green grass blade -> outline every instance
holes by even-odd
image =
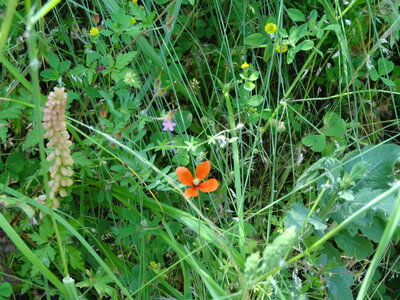
[[[357,300],[367,299],[365,298],[369,285],[381,259],[388,245],[391,240],[396,229],[400,221],[400,194],[399,192],[393,213],[390,217],[380,242],[366,274],[363,281],[361,288],[357,297]]]

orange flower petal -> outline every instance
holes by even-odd
[[[189,170],[185,167],[177,167],[175,173],[176,171],[177,178],[180,183],[189,186],[193,186],[193,176]]]
[[[186,198],[190,198],[196,196],[198,196],[198,192],[196,187],[191,187],[187,189],[186,189],[184,193],[184,194]]]
[[[208,161],[207,161],[200,163],[196,168],[196,178],[200,180],[202,180],[207,177],[210,171],[211,167],[210,162]]]
[[[197,187],[201,190],[199,191],[206,192],[210,192],[214,191],[218,188],[219,184],[219,182],[215,179],[210,179],[206,181],[202,183],[200,183]]]

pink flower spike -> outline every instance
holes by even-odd
[[[172,132],[174,131],[174,126],[175,128],[176,124],[177,123],[171,122],[172,121],[168,119],[168,120],[165,121],[161,124],[164,126],[163,131],[167,131],[168,130]]]

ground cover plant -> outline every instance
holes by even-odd
[[[0,299],[397,299],[400,294],[400,109],[400,28],[399,1],[356,1],[162,0],[30,1],[2,0],[0,8]]]

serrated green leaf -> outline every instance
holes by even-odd
[[[23,144],[22,149],[24,150],[30,147],[32,147],[38,144],[39,142],[39,131],[36,125],[35,127],[31,130],[29,132]]]
[[[137,54],[136,50],[128,53],[118,55],[116,59],[116,64],[115,62],[114,68],[119,69],[121,69],[128,65],[129,64],[129,62],[130,64]]]
[[[373,246],[371,242],[366,238],[362,236],[356,235],[357,236],[352,236],[344,230],[339,235],[335,237],[335,241],[338,246],[344,251],[346,256],[355,257],[359,260],[367,259],[366,258],[373,253]]]
[[[83,152],[74,152],[71,156],[74,162],[74,165],[85,167],[86,166],[90,166],[92,163],[92,161],[86,158],[86,157]]]
[[[302,143],[306,146],[310,147],[311,149],[312,150],[316,152],[321,152],[325,149],[326,145],[326,140],[325,136],[319,135],[309,135],[302,138]]]
[[[305,21],[305,15],[300,10],[292,8],[289,8],[287,11],[289,16],[292,21],[296,22],[300,22]]]

